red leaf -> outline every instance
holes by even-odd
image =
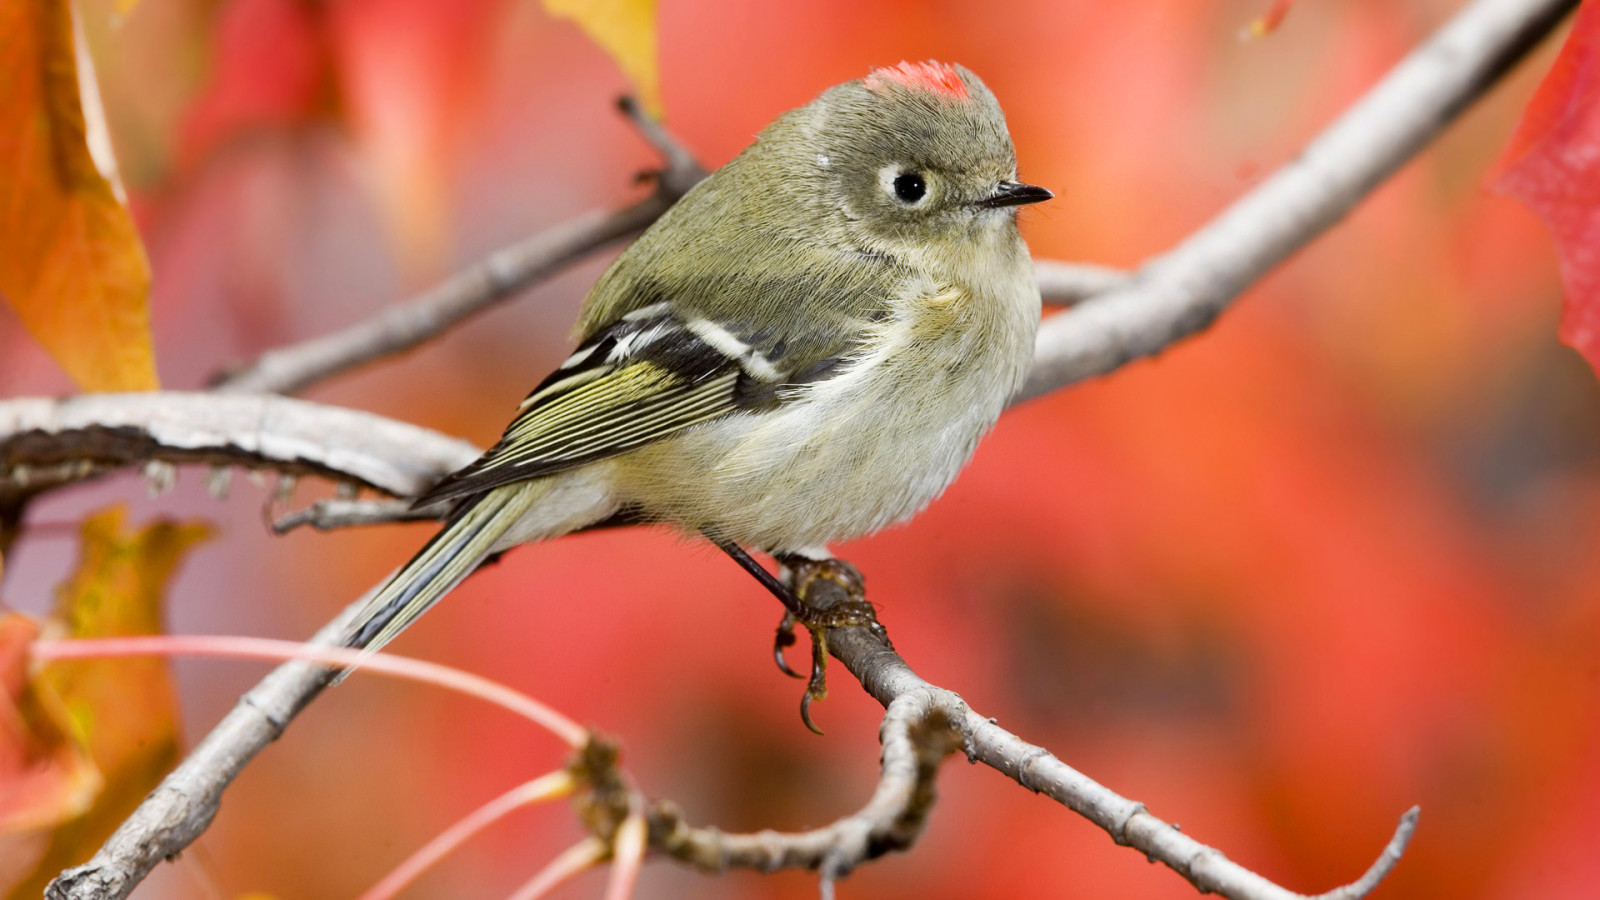
[[[1600,371],[1600,256],[1594,248],[1600,247],[1600,104],[1595,103],[1600,86],[1600,74],[1594,70],[1600,63],[1600,6],[1582,5],[1566,44],[1529,105],[1501,161],[1498,187],[1520,199],[1545,221],[1558,246],[1566,297],[1560,332],[1562,340],[1582,353],[1592,366]]]

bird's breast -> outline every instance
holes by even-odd
[[[926,285],[903,291],[892,312],[871,325],[860,355],[833,377],[810,386],[796,398],[771,412],[725,417],[639,452],[635,471],[643,506],[688,530],[709,530],[726,539],[771,551],[811,547],[867,534],[910,517],[936,498],[957,476],[1028,370],[1038,316],[1038,295],[1028,266],[1022,274],[979,284],[929,279]],[[666,472],[695,473],[690,480],[667,483],[659,475]]]

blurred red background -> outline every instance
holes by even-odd
[[[912,524],[838,549],[862,568],[898,647],[922,674],[1191,834],[1297,891],[1322,891],[1363,872],[1409,804],[1424,808],[1415,845],[1377,897],[1584,898],[1600,895],[1600,553],[1600,393],[1586,364],[1554,339],[1560,293],[1549,239],[1529,212],[1486,188],[1486,177],[1556,46],[1551,42],[1345,222],[1259,285],[1209,333],[1160,357],[1010,412],[950,494]],[[121,162],[154,267],[157,354],[166,387],[197,388],[223,363],[353,321],[520,236],[641,194],[633,175],[656,161],[610,106],[625,85],[615,66],[575,29],[518,0],[146,1],[121,21],[99,0],[83,7]],[[726,161],[775,115],[872,66],[928,57],[963,62],[984,77],[1007,110],[1024,177],[1057,192],[1023,224],[1036,256],[1129,266],[1168,247],[1280,163],[1460,5],[1442,0],[1299,2],[1277,34],[1249,43],[1236,38],[1266,0],[735,3],[661,3],[661,73],[668,123],[709,165]],[[797,721],[798,686],[774,672],[766,649],[779,607],[721,555],[657,532],[633,529],[523,549],[463,587],[394,648],[501,678],[624,740],[629,767],[646,790],[723,829],[804,828],[854,810],[875,781],[877,707],[838,671],[814,738]],[[499,713],[438,692],[357,678],[323,698],[235,784],[208,836],[136,895],[323,897],[351,897],[460,814],[561,761],[557,742]],[[168,513],[214,520],[224,533],[189,560],[169,600],[173,631],[303,637],[425,540],[425,526],[269,538],[260,523],[265,492],[241,480],[220,504],[186,471],[175,493],[151,501],[131,476],[61,495],[33,510],[33,522],[69,522],[115,498],[135,498],[139,518]],[[919,846],[863,868],[842,886],[843,897],[1195,896],[1187,883],[993,772],[954,760],[942,771],[940,804]],[[313,389],[312,399],[368,409],[490,443],[524,392],[566,353],[566,330],[605,253],[415,353]],[[413,896],[501,897],[581,834],[564,808],[520,813],[426,877]],[[708,877],[659,862],[646,869],[638,897],[814,897],[810,873]],[[76,553],[68,531],[38,528],[6,559],[8,601],[41,609]],[[180,662],[187,731],[196,739],[260,673],[251,664]],[[68,392],[65,377],[0,313],[0,393]],[[592,896],[602,877],[591,873],[557,896]]]

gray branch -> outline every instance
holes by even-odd
[[[1119,795],[1072,768],[1045,749],[1024,740],[969,707],[956,693],[927,683],[870,627],[851,624],[828,629],[827,646],[874,698],[888,707],[907,697],[920,697],[923,703],[941,711],[961,734],[968,759],[988,765],[1029,790],[1048,796],[1103,828],[1116,843],[1134,848],[1182,875],[1203,893],[1216,893],[1231,900],[1305,900],[1305,895],[1296,894],[1231,861],[1222,854],[1149,813],[1143,804]],[[1419,811],[1415,806],[1401,817],[1398,828],[1376,861],[1359,880],[1317,896],[1314,900],[1360,900],[1397,864],[1415,829]],[[808,601],[820,609],[854,600],[836,583],[818,578]]]
[[[57,398],[23,398],[0,401],[0,502],[118,467],[160,463],[230,466],[318,476],[371,488],[394,496],[413,497],[445,475],[476,459],[480,451],[470,443],[374,414],[281,397],[172,392],[134,394],[99,394]]]
[[[1380,183],[1414,155],[1576,6],[1578,0],[1477,0],[1415,51],[1289,163],[1174,249],[1142,266],[1130,283],[1045,320],[1038,335],[1034,369],[1017,401],[1112,371],[1133,360],[1153,356],[1179,340],[1201,332],[1247,287],[1338,221]]]
[[[1050,260],[1039,260],[1034,265],[1042,300],[1048,305],[1061,306],[1072,306],[1128,284],[1132,281],[1130,273],[1119,269],[1083,263],[1068,263]]]
[[[254,361],[234,367],[213,380],[216,390],[243,393],[295,393],[317,382],[380,358],[410,350],[597,250],[643,231],[705,174],[689,153],[658,124],[640,113],[626,97],[618,105],[645,139],[661,153],[667,165],[654,176],[656,187],[650,196],[620,210],[591,212],[495,252],[419,296],[391,306],[368,319],[327,335],[267,351]]]
[[[439,519],[441,512],[438,508],[419,509],[402,500],[362,500],[328,499],[316,501],[304,508],[284,515],[273,521],[272,528],[275,534],[283,534],[306,525],[320,532],[348,527]]]
[[[1490,85],[1577,4],[1574,0],[1477,0],[1411,56],[1292,163],[1169,254],[1142,268],[1129,283],[1046,321],[1040,333],[1036,369],[1021,398],[1107,372],[1205,328],[1246,286],[1338,219]],[[127,396],[58,401],[13,401],[0,407],[0,476],[16,481],[17,467],[42,454],[56,464],[74,464],[58,442],[66,434],[90,464],[124,465],[149,452],[181,462],[200,445],[199,462],[221,446],[306,465],[318,473],[343,472],[350,479],[401,495],[413,494],[439,474],[470,460],[476,450],[422,431],[331,437],[307,426],[292,401],[254,398],[203,398],[206,405],[227,400],[257,404],[230,427],[185,418],[173,436],[159,429],[168,420],[147,410],[145,419],[130,423],[126,411],[142,402]],[[966,739],[969,754],[1032,789],[1049,795],[1103,827],[1115,838],[1176,869],[1200,888],[1235,898],[1295,898],[1178,831],[966,707],[956,696],[926,683],[862,629],[840,628],[831,635],[832,652],[886,705],[911,694],[944,697]],[[229,728],[231,714],[120,828],[89,864],[64,874],[47,893],[50,898],[123,898],[155,863],[184,849],[214,813],[225,783],[314,696],[320,685],[284,676],[282,667],[249,694],[248,707],[271,711],[265,727]],[[1386,851],[1365,878],[1324,896],[1330,900],[1355,900],[1393,866],[1415,824],[1409,813]],[[284,410],[295,410],[292,446],[280,447],[270,440]],[[410,428],[371,416],[367,428]],[[95,416],[73,402],[107,404]],[[148,402],[160,405],[175,395],[157,395]]]
[[[621,210],[592,212],[497,251],[421,295],[390,306],[370,318],[330,334],[267,351],[251,363],[232,368],[212,383],[216,390],[245,393],[296,393],[312,384],[377,359],[407,351],[592,252],[643,230],[671,205],[672,199],[659,189],[649,197]]]
[[[768,872],[783,868],[809,868],[821,871],[826,893],[835,879],[845,876],[857,866],[890,851],[908,849],[920,834],[934,802],[934,777],[941,761],[962,746],[948,711],[936,693],[910,691],[889,701],[880,729],[881,753],[880,780],[866,806],[822,828],[796,833],[768,831],[735,835],[712,828],[697,828],[686,825],[673,805],[657,803],[650,806],[651,847],[706,871],[721,872],[736,867]]]
[[[178,854],[206,831],[219,809],[222,793],[257,754],[280,736],[297,715],[336,677],[336,671],[320,663],[301,660],[280,664],[244,696],[118,828],[87,863],[64,871],[45,889],[48,900],[104,900],[127,897],[157,864]],[[337,647],[348,623],[365,604],[371,592],[353,603],[309,640],[312,644]]]

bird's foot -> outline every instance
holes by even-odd
[[[811,704],[826,697],[827,632],[831,628],[854,626],[868,627],[887,644],[887,632],[876,618],[874,609],[865,599],[864,581],[859,571],[849,563],[838,559],[817,560],[805,557],[784,556],[778,560],[787,572],[787,582],[798,602],[798,611],[787,611],[777,629],[774,650],[779,669],[794,677],[803,677],[789,666],[784,657],[784,650],[796,643],[795,625],[803,626],[811,637],[812,648],[810,673],[800,707],[802,721],[814,734],[823,734],[810,717]]]

